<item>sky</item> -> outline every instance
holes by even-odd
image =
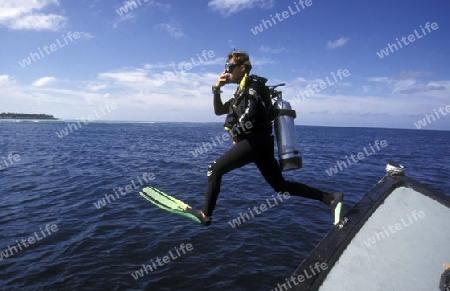
[[[181,122],[223,122],[225,116],[216,116],[213,110],[211,88],[224,68],[227,54],[234,50],[248,52],[253,65],[252,73],[268,78],[268,85],[284,83],[283,96],[297,112],[296,125],[355,127],[373,127],[450,130],[450,4],[447,0],[375,1],[346,0],[340,1],[297,0],[293,1],[249,0],[160,1],[146,0],[123,1],[107,0],[1,0],[0,5],[0,34],[1,38],[0,71],[0,112],[37,113],[51,114],[63,120],[103,120]],[[232,84],[223,87],[222,101],[228,100],[236,87]]]

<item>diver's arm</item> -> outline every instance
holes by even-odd
[[[217,115],[222,115],[228,113],[229,108],[231,100],[228,101],[224,103],[222,102],[220,94],[220,91],[216,91],[214,94],[213,102],[214,108],[214,113]]]
[[[214,111],[216,115],[221,115],[226,114],[228,113],[231,100],[230,100],[225,103],[222,102],[220,94],[221,93],[220,88],[227,83],[228,77],[227,73],[226,72],[222,72],[213,88],[214,100],[213,98]]]

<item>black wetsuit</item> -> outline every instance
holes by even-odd
[[[438,290],[443,291],[450,291],[450,269],[447,269],[442,275],[441,277],[440,286],[439,285],[440,289]]]
[[[271,121],[267,122],[267,107],[260,94],[258,93],[260,86],[254,79],[249,78],[246,83],[245,89],[240,92],[238,87],[233,98],[223,104],[219,93],[214,93],[214,110],[216,115],[228,114],[225,123],[225,127],[230,133],[235,143],[229,150],[211,164],[209,165],[207,175],[208,179],[205,196],[205,202],[202,210],[205,215],[212,216],[220,190],[222,176],[229,172],[252,162],[256,165],[265,179],[276,192],[289,193],[290,195],[299,196],[322,201],[325,192],[308,186],[304,184],[285,180],[280,169],[278,162],[274,157],[274,138],[272,134],[272,126]]]

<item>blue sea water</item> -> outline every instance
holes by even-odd
[[[68,125],[63,122],[0,122],[0,172],[0,222],[1,290],[271,290],[288,278],[300,263],[331,228],[332,218],[328,207],[318,202],[292,197],[234,228],[228,223],[256,206],[264,204],[276,194],[262,178],[254,165],[249,165],[225,175],[212,226],[203,227],[186,218],[163,211],[149,203],[138,194],[142,184],[154,186],[196,207],[202,206],[207,166],[230,146],[230,142],[221,140],[223,132],[219,123],[89,123],[61,138],[56,135]],[[450,149],[450,132],[394,129],[317,127],[297,126],[304,165],[302,169],[283,173],[287,179],[299,181],[324,190],[345,192],[347,209],[353,205],[382,178],[387,161],[393,159],[403,164],[407,175],[449,195]],[[364,160],[343,166],[347,159],[363,151]],[[145,182],[142,176],[153,174],[155,179]],[[331,175],[325,171],[334,166],[339,170]],[[207,148],[207,152],[195,154],[195,148]],[[376,140],[384,142],[385,147],[375,147]],[[104,200],[105,205],[98,207],[107,194],[110,201]],[[140,269],[147,265],[147,273]],[[191,248],[182,250],[183,244]]]

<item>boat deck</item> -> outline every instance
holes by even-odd
[[[335,291],[366,290],[438,290],[439,282],[443,269],[442,264],[450,262],[450,213],[449,209],[436,201],[410,188],[400,187],[393,191],[371,216],[356,235],[336,263],[319,289],[321,291],[331,290]]]
[[[342,228],[336,227],[331,230],[291,276],[290,288],[285,290],[356,291],[384,291],[439,290],[439,283],[444,272],[443,263],[450,263],[450,197],[444,194],[405,176],[393,176],[386,174],[345,216],[348,220]]]

